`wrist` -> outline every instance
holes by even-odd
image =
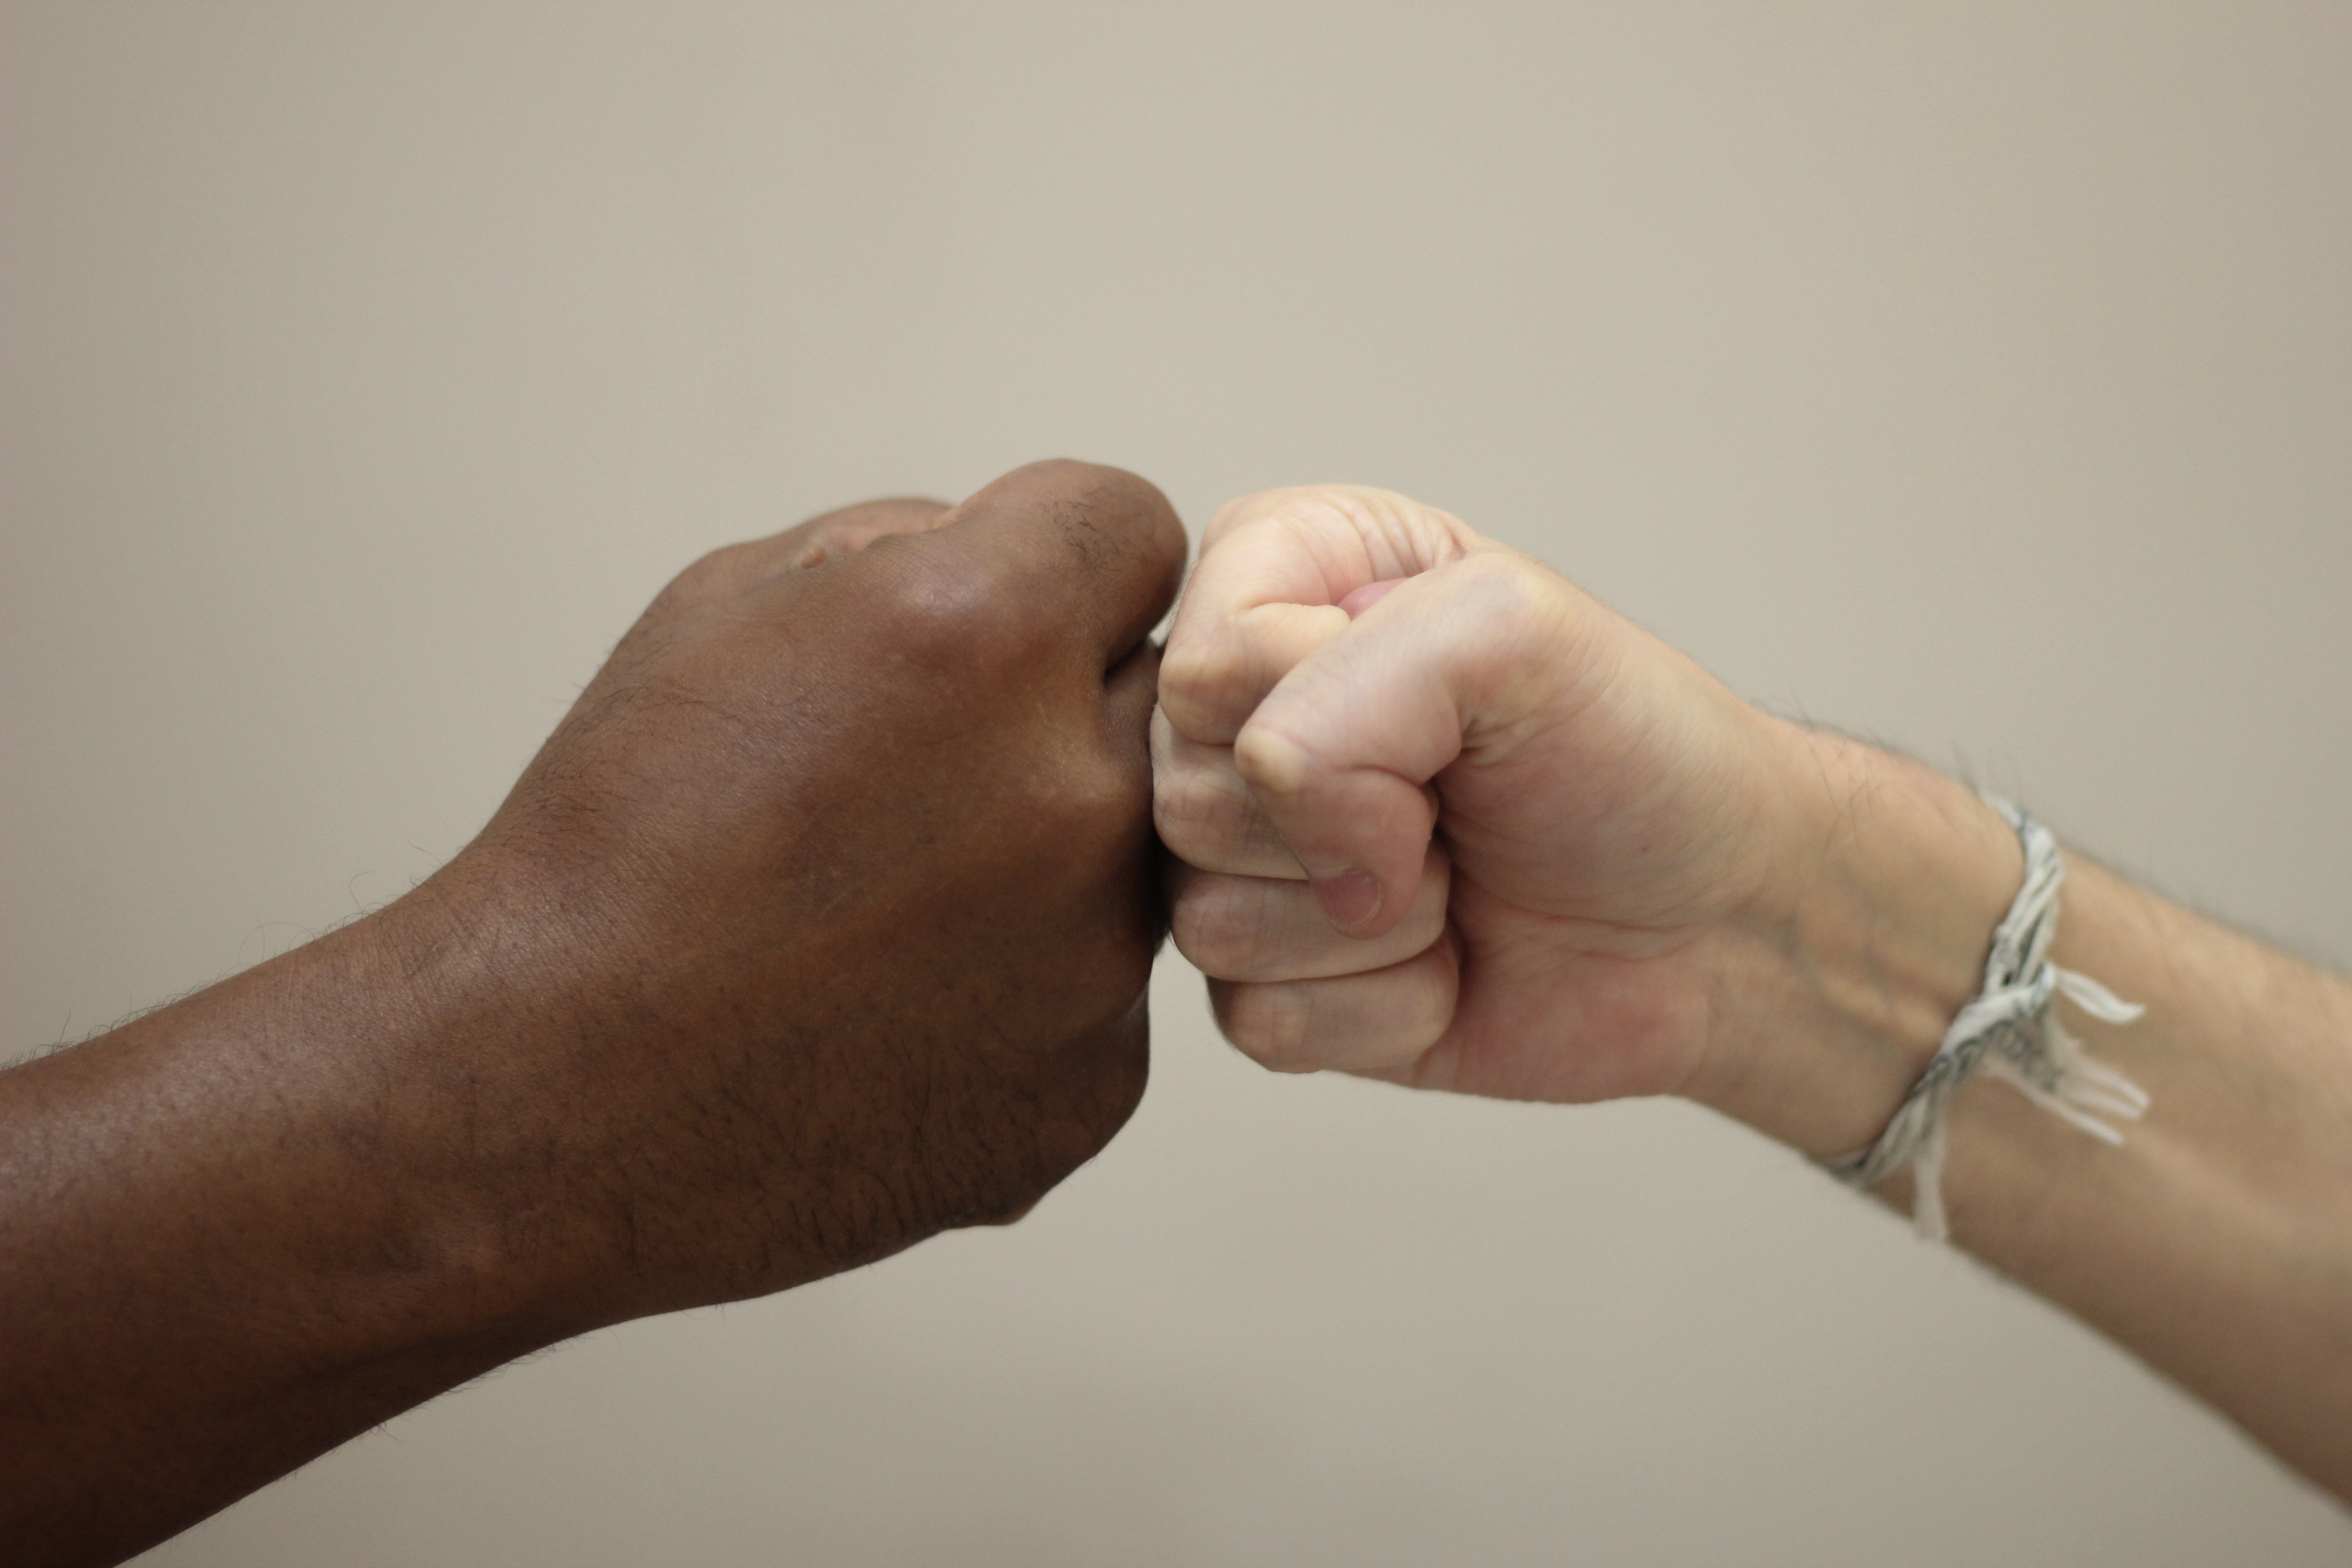
[[[352,1126],[345,1144],[402,1194],[394,1219],[415,1258],[416,1331],[425,1338],[463,1339],[483,1334],[549,1343],[621,1315],[600,1305],[612,1249],[590,1193],[580,1190],[578,1153],[597,1137],[577,1094],[552,1081],[567,1050],[575,1058],[589,1039],[574,1015],[578,999],[545,957],[546,928],[507,880],[480,879],[462,861],[394,904],[318,943],[310,987],[363,1017],[341,1042],[353,1098],[324,1114]]]
[[[0,1534],[88,1519],[111,1562],[402,1409],[582,1328],[528,1247],[475,1153],[492,1118],[453,1089],[448,1047],[464,1037],[462,997],[483,990],[451,981],[458,932],[406,900],[91,1041],[0,1075],[0,1139],[9,1204],[0,1221],[0,1274],[8,1277],[10,1355],[0,1362],[0,1438],[10,1443],[12,1489],[0,1509]]]
[[[1851,741],[1768,720],[1776,731],[1769,874],[1736,924],[1733,998],[1692,1096],[1814,1157],[1837,1156],[1868,1144],[1879,1134],[1936,1052],[1951,1020],[1979,988],[1992,933],[2020,887],[2023,856],[2009,824],[1965,786],[1912,761]]]

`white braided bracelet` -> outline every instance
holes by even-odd
[[[1945,1034],[1938,1050],[1876,1142],[1851,1154],[1821,1162],[1825,1169],[1859,1190],[1874,1186],[1907,1163],[1915,1170],[1915,1230],[1925,1239],[1942,1241],[1949,1234],[1940,1185],[1950,1104],[1960,1085],[1980,1068],[2010,1083],[2036,1104],[2106,1142],[2121,1144],[2123,1134],[2101,1116],[2137,1121],[2149,1105],[2147,1094],[2124,1074],[2090,1058],[2062,1025],[2052,1005],[2061,993],[2095,1018],[2119,1025],[2140,1017],[2143,1007],[2121,1000],[2096,982],[2049,962],[2064,870],[2054,838],[2042,826],[2006,801],[1987,797],[2018,832],[2025,851],[2024,884],[1995,932],[1980,993],[1963,1007]]]

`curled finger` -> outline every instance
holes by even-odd
[[[1453,1017],[1459,984],[1460,946],[1450,929],[1420,954],[1384,968],[1339,977],[1260,983],[1210,981],[1210,998],[1222,1032],[1235,1047],[1269,1069],[1289,1073],[1327,1069],[1377,1073],[1406,1068],[1443,1037]]]
[[[1421,884],[1404,918],[1376,938],[1359,940],[1334,931],[1305,880],[1212,873],[1179,864],[1171,876],[1171,926],[1175,942],[1187,960],[1213,979],[1244,982],[1312,980],[1381,969],[1412,957],[1437,942],[1446,926],[1450,868],[1444,848],[1430,845]]]

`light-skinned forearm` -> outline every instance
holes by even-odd
[[[1971,1083],[1956,1100],[1944,1184],[1955,1243],[2092,1324],[2230,1415],[2288,1462],[2341,1497],[2352,1499],[2352,984],[2169,904],[2081,857],[2070,855],[2053,962],[2092,976],[2147,1011],[2130,1026],[2104,1026],[2066,1006],[2066,1026],[2150,1093],[2152,1106],[2117,1148],[2089,1137],[1990,1079]],[[1782,961],[1758,961],[1753,981],[1774,1022],[1696,1089],[1699,1097],[1811,1154],[1842,1154],[1874,1139],[1978,982],[1990,934],[2017,888],[2022,858],[2008,826],[1962,787],[1915,764],[1845,741],[1790,730],[1788,902],[1776,913]],[[1908,1205],[1908,1177],[1887,1184],[1886,1198]]]

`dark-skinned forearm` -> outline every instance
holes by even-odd
[[[109,1562],[173,1532],[343,1440],[457,1384],[562,1335],[572,1325],[519,1265],[516,1231],[461,1137],[469,1117],[489,1112],[457,1064],[515,1024],[465,979],[479,937],[431,887],[402,904],[77,1047],[0,1074],[0,1310],[10,1326],[0,1370],[0,1445],[10,1456],[0,1531],[16,1564]]]

